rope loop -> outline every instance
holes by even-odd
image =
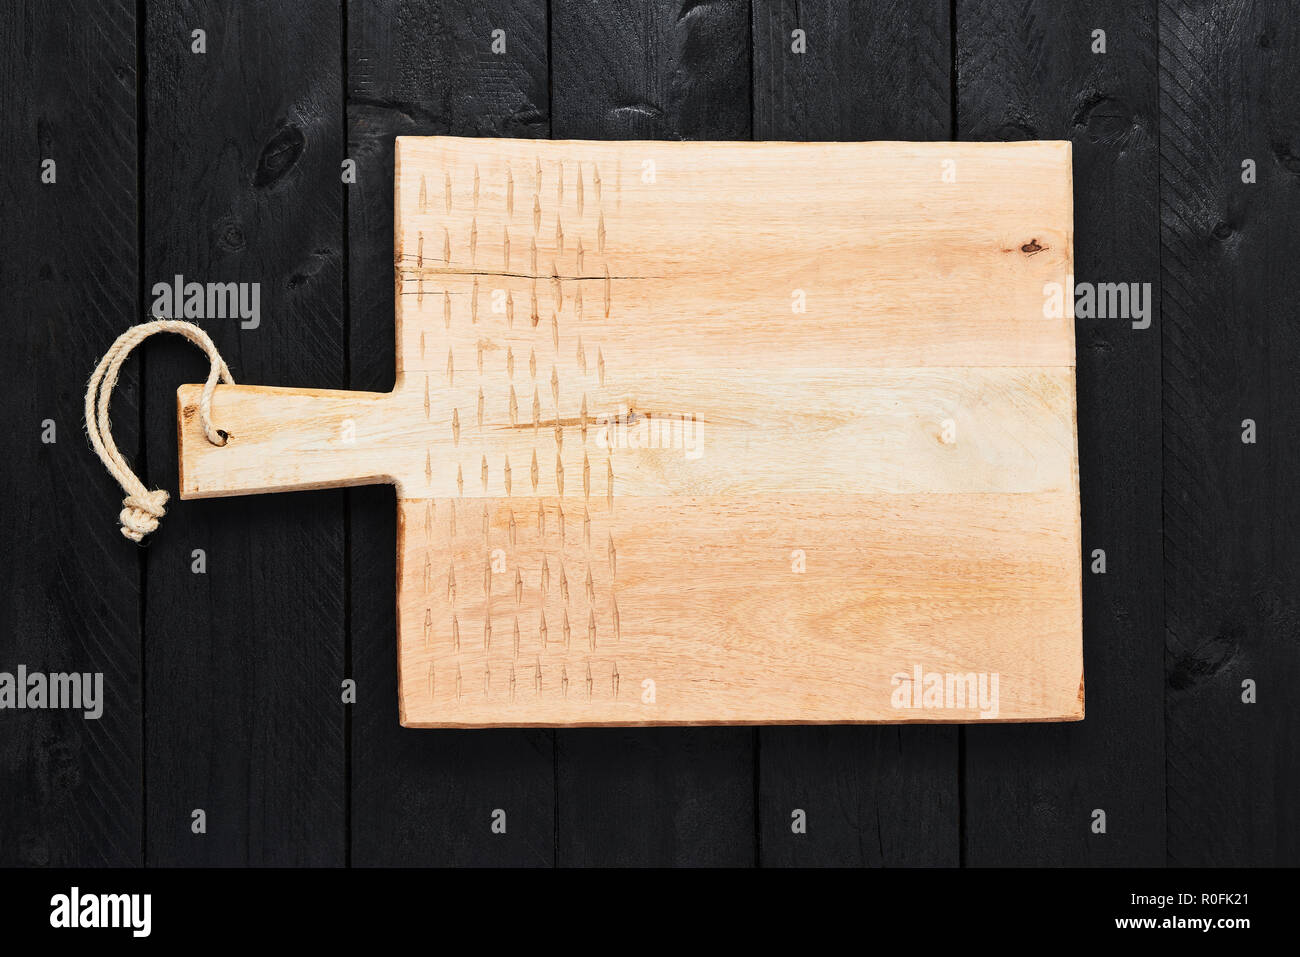
[[[193,323],[175,320],[155,320],[131,327],[116,340],[98,364],[90,379],[85,399],[85,423],[90,442],[98,456],[126,494],[120,516],[122,535],[137,543],[157,528],[169,498],[167,491],[147,489],[124,459],[112,438],[109,405],[123,362],[132,350],[150,336],[165,332],[181,335],[203,350],[212,364],[199,403],[200,420],[206,439],[215,446],[225,446],[228,433],[214,427],[211,418],[212,396],[218,383],[235,384],[231,374],[215,345],[205,331]]]

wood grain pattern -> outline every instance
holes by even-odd
[[[998,672],[1002,682],[1000,721],[1081,717],[1081,691],[1077,677],[1077,604],[1061,600],[1061,583],[1071,568],[1058,526],[1071,494],[1032,495],[743,497],[715,502],[638,496],[618,501],[612,514],[599,502],[560,525],[563,508],[544,499],[541,514],[523,513],[510,543],[511,505],[494,500],[484,522],[481,503],[403,500],[401,522],[402,695],[407,725],[813,723],[909,720],[908,712],[890,712],[891,676],[924,661],[931,670]],[[805,542],[813,575],[791,575],[788,553]],[[518,576],[491,575],[490,552],[508,552]],[[1076,667],[1074,684],[1053,680],[1052,670]],[[657,701],[647,704],[642,693],[645,680],[655,681]],[[973,701],[952,718],[974,719],[980,710]],[[876,540],[870,532],[900,528],[910,533]],[[863,529],[864,535],[836,540],[834,529]]]
[[[572,413],[546,409],[540,395],[550,387],[540,375],[505,386],[513,398],[483,399],[483,426],[478,425],[480,376],[458,388],[447,378],[407,375],[392,394],[245,386],[223,387],[214,394],[213,416],[233,437],[228,448],[195,441],[200,386],[182,386],[177,396],[185,425],[179,488],[188,499],[384,482],[396,485],[400,498],[508,498],[514,495],[544,495],[583,501],[620,496],[735,496],[790,493],[1009,493],[1069,490],[1074,484],[1073,374],[1068,368],[965,369],[956,367],[864,371],[869,365],[812,371],[732,369],[680,370],[651,360],[614,383],[583,382]],[[945,419],[966,439],[951,443],[943,441]],[[860,358],[845,347],[838,355],[850,365]],[[765,415],[758,454],[755,421]],[[505,368],[483,376],[508,380]]]
[[[960,862],[962,817],[960,767],[962,726],[906,726],[763,727],[756,733],[759,861],[762,866],[953,866]],[[949,0],[861,0],[847,5],[836,0],[769,0],[753,5],[755,138],[771,140],[940,141],[957,139],[951,84],[953,27]],[[794,29],[802,30],[806,45],[802,53],[792,49]],[[804,813],[806,826],[797,832],[791,816],[796,809]]]
[[[1015,0],[962,0],[957,9],[959,135],[963,138],[1001,140],[1055,136],[1072,139],[1075,161],[1076,278],[1083,283],[1146,283],[1151,291],[1149,328],[1133,328],[1134,319],[1077,318],[1079,431],[1084,573],[1085,666],[1088,676],[1089,720],[1068,726],[966,729],[966,862],[972,865],[1161,865],[1165,860],[1164,648],[1155,638],[1161,622],[1159,258],[1156,44],[1153,3],[1106,2],[1080,5],[1023,4]],[[1086,40],[1099,25],[1119,40],[1104,55],[1094,54]],[[1092,833],[1093,812],[1100,807],[1107,815],[1107,833]],[[1105,573],[1095,572],[1097,548],[1106,553]]]
[[[169,508],[166,531],[148,546],[145,655],[149,865],[342,865],[345,861],[343,681],[344,615],[343,492],[326,492]],[[143,5],[148,56],[144,273],[147,285],[182,274],[189,280],[260,283],[260,324],[245,330],[237,320],[208,319],[204,326],[232,365],[251,381],[305,381],[321,386],[346,386],[342,282],[343,194],[337,153],[343,140],[340,65],[340,5],[326,2],[311,18],[285,0],[239,8],[168,1]],[[149,342],[145,482],[170,488],[176,451],[174,384],[204,377],[204,359],[183,342]],[[185,38],[199,25],[207,30],[208,54],[193,55]],[[198,807],[207,813],[207,834],[191,833],[191,813]],[[196,548],[205,555],[206,573],[193,573]]]
[[[538,730],[411,732],[398,725],[396,570],[397,510],[391,487],[349,488],[349,542],[351,667],[358,694],[351,721],[350,837],[353,866],[547,866],[556,860],[554,732]],[[393,248],[395,135],[432,134],[533,137],[549,135],[549,53],[547,0],[395,0],[347,5],[349,155],[357,159],[358,181],[347,190],[350,324],[350,389],[387,390],[395,381]],[[484,56],[493,29],[506,30],[508,55]],[[507,834],[493,833],[486,811],[499,808],[509,814]]]
[[[138,318],[136,39],[132,3],[120,0],[81,3],[75,14],[53,15],[47,4],[23,0],[0,10],[0,164],[5,228],[0,233],[0,275],[6,343],[0,354],[0,375],[7,386],[0,395],[0,488],[10,505],[0,513],[0,536],[5,551],[5,587],[0,598],[0,671],[12,675],[21,664],[32,672],[103,674],[102,716],[89,721],[77,710],[0,710],[0,867],[128,867],[142,863],[144,790],[141,728],[141,562],[105,518],[120,510],[120,495],[80,435],[85,375],[112,340]],[[124,454],[134,457],[140,446],[139,362],[131,361],[112,399],[114,435]],[[46,161],[54,161],[55,182],[43,182]]]
[[[1296,583],[1300,578],[1300,498],[1294,487],[1300,465],[1299,336],[1296,322],[1297,194],[1300,160],[1292,92],[1300,78],[1300,25],[1293,11],[1245,2],[1176,4],[1162,1],[1158,7],[1161,74],[1160,210],[1164,319],[1163,401],[1165,612],[1168,857],[1176,865],[1276,866],[1294,864],[1300,854],[1300,820],[1289,797],[1300,785],[1300,740],[1291,690],[1300,679],[1296,640],[1300,622]],[[1255,183],[1242,179],[1247,158],[1256,163]],[[1247,680],[1256,684],[1256,704],[1245,702]],[[1247,418],[1255,423],[1255,442],[1244,443]]]
[[[1044,283],[1063,282],[1072,267],[1068,149],[1058,144],[607,144],[399,137],[397,156],[398,372],[394,392],[362,394],[219,387],[212,413],[232,439],[220,449],[200,438],[194,386],[180,391],[182,494],[191,497],[392,481],[402,505],[399,605],[402,723],[419,726],[895,721],[969,719],[979,708],[899,715],[887,690],[912,663],[1010,677],[998,720],[1079,718],[1078,530],[1070,318],[1044,318]],[[843,534],[902,543],[889,566],[855,556],[829,560],[805,577],[790,561]],[[492,695],[492,674],[517,691],[524,633],[537,636],[532,700],[512,715]],[[975,352],[963,367],[944,334],[959,306],[1005,356]],[[1003,528],[1044,549],[1032,567],[994,564]],[[828,302],[778,320],[799,280],[818,298],[822,275],[833,291]],[[615,653],[654,696],[649,710],[624,697]],[[667,195],[680,196],[699,257],[676,248],[677,225]],[[950,578],[937,571],[946,548],[974,532]],[[1007,637],[997,649],[975,623],[996,609]],[[863,325],[882,332],[853,337],[844,313],[859,301]],[[921,615],[911,620],[886,599],[898,587]],[[651,315],[680,300],[691,323]],[[770,526],[780,534],[764,553],[748,550]],[[805,170],[802,202],[786,185],[793,169]],[[945,163],[960,171],[957,184],[941,184]],[[923,495],[915,512],[899,504],[907,494]],[[931,540],[916,525],[932,522],[943,536]],[[484,700],[465,694],[468,670]],[[1038,614],[1055,601],[1062,618]]]
[[[556,730],[556,861],[560,866],[751,866],[756,862],[757,731],[734,727],[562,729]],[[749,4],[606,0],[550,0],[552,137],[563,139],[749,140],[752,134]]]

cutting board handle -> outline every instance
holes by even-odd
[[[177,394],[179,485],[181,498],[190,499],[392,482],[389,466],[368,442],[358,440],[386,419],[394,394],[219,384],[214,392],[211,417],[216,427],[229,435],[226,445],[218,447],[209,442],[201,427],[198,406],[202,384],[181,385]]]

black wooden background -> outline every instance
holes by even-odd
[[[0,863],[13,865],[432,864],[1266,865],[1300,863],[1300,498],[1294,476],[1300,464],[1300,109],[1300,6],[1266,0],[752,0],[333,0],[221,3],[198,0],[7,0],[0,12],[0,292],[0,453],[4,583],[0,614],[0,670],[104,671],[107,701],[101,721],[62,711],[0,712]],[[234,319],[206,324],[241,382],[380,390],[393,383],[392,138],[412,133],[565,138],[1072,140],[1079,280],[1152,283],[1157,307],[1148,330],[1120,320],[1078,320],[1078,418],[1082,482],[1087,720],[1073,725],[439,732],[400,729],[396,714],[394,581],[395,497],[388,487],[175,504],[158,533],[137,549],[117,533],[120,493],[88,448],[80,425],[84,382],[101,352],[147,312],[152,283],[172,278],[262,283],[262,325],[243,331]],[[116,439],[153,488],[176,486],[175,386],[204,378],[205,361],[187,344],[154,340],[131,362],[114,402]],[[1106,551],[1106,574],[1088,573],[1094,548]],[[341,683],[357,680],[357,704],[342,704]],[[42,160],[57,161],[57,183],[41,183]],[[807,834],[791,833],[793,809],[807,812]],[[357,161],[356,184],[340,181],[344,158]],[[206,54],[190,52],[194,29],[206,30]],[[207,833],[191,832],[193,810],[206,811]],[[206,552],[206,574],[191,572],[193,550]],[[1243,419],[1256,422],[1257,442],[1242,442]],[[506,834],[492,832],[494,810],[507,812]],[[504,30],[506,52],[492,52],[492,30]]]

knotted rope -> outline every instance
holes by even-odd
[[[173,320],[156,320],[132,327],[118,338],[99,362],[90,379],[85,399],[85,420],[90,442],[104,465],[126,493],[120,515],[121,531],[124,536],[138,543],[157,528],[169,497],[165,490],[148,490],[134,473],[113,441],[109,416],[109,404],[122,364],[130,352],[145,339],[157,333],[169,332],[181,335],[199,347],[210,358],[211,366],[199,403],[200,421],[207,440],[218,447],[226,444],[227,433],[214,427],[211,420],[211,400],[218,381],[234,385],[233,378],[211,339],[200,327],[188,322]]]

